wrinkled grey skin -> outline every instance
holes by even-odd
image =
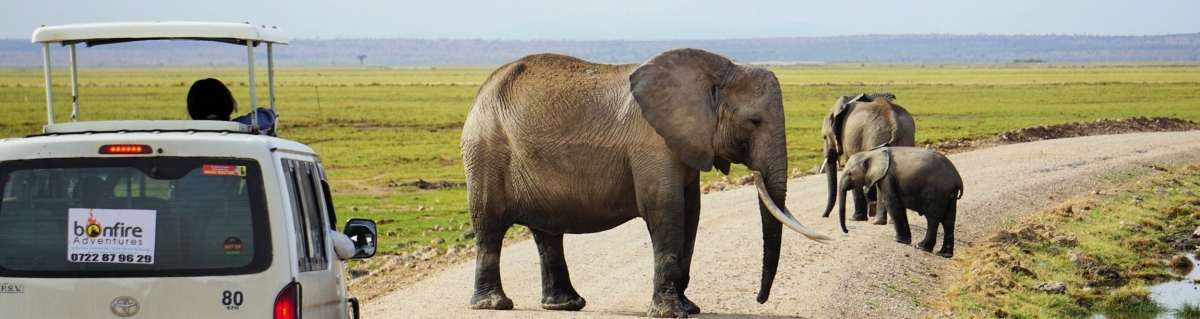
[[[592,63],[566,56],[551,54],[531,55],[498,68],[481,86],[463,129],[461,144],[467,180],[469,209],[478,244],[476,280],[470,307],[477,309],[510,309],[514,306],[502,289],[499,268],[501,242],[506,230],[515,223],[529,227],[540,251],[544,309],[579,310],[587,304],[571,285],[562,245],[563,235],[605,231],[635,218],[644,218],[651,236],[655,268],[650,316],[671,317],[700,313],[700,309],[685,296],[700,210],[699,172],[716,168],[727,174],[730,163],[740,163],[762,173],[771,201],[782,208],[786,192],[787,164],[783,105],[778,81],[772,72],[757,66],[737,64],[727,58],[697,49],[668,50],[641,64],[613,65]],[[780,249],[781,223],[769,215],[760,199],[764,244],[763,274],[758,302],[766,302],[776,271]]]
[[[943,229],[943,244],[937,255],[949,258],[953,256],[954,240],[954,226],[956,218],[956,202],[962,196],[963,185],[961,177],[952,163],[943,155],[934,150],[912,147],[881,147],[870,151],[854,154],[848,159],[841,179],[838,200],[839,219],[844,232],[848,232],[845,225],[845,192],[852,189],[872,188],[876,192],[879,204],[891,215],[896,233],[895,241],[906,244],[912,243],[906,209],[911,209],[926,217],[928,225],[926,236],[917,247],[931,253],[936,243],[936,236],[939,224]]]
[[[849,156],[885,144],[893,146],[915,146],[915,125],[912,117],[901,105],[893,104],[887,98],[875,98],[889,93],[865,95],[840,97],[825,118],[822,129],[824,145],[825,166],[822,168],[827,176],[828,190],[827,205],[822,217],[828,217],[833,208],[835,200],[835,190],[838,189],[836,174],[839,159],[844,156]],[[855,209],[852,219],[858,221],[866,221],[868,214],[868,200],[862,190],[853,190]],[[883,209],[878,209],[872,224],[886,225],[886,214]]]

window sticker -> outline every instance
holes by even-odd
[[[202,175],[228,176],[246,176],[246,166],[222,165],[205,164],[202,168]]]
[[[239,256],[243,248],[243,244],[241,240],[237,237],[229,237],[223,241],[222,248],[227,256]]]
[[[68,241],[67,257],[70,262],[105,263],[154,264],[156,216],[156,210],[109,209],[69,208],[67,241]]]

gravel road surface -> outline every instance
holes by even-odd
[[[954,271],[955,262],[894,242],[892,227],[850,221],[850,234],[841,233],[834,211],[831,218],[819,218],[828,195],[823,174],[790,180],[787,206],[805,226],[836,238],[833,243],[823,246],[785,228],[779,270],[769,302],[761,305],[755,302],[761,267],[760,222],[754,188],[750,185],[702,196],[702,212],[688,295],[701,309],[700,318],[918,318],[941,315],[936,310],[946,282]],[[949,156],[964,178],[965,190],[958,207],[956,259],[974,242],[982,240],[1014,221],[1075,196],[1113,187],[1104,177],[1136,169],[1148,172],[1159,166],[1182,162],[1200,162],[1200,131],[1093,136],[1006,145]],[[513,244],[503,249],[501,268],[505,291],[515,304],[514,311],[488,311],[467,309],[473,286],[474,261],[465,262],[364,304],[364,318],[608,318],[644,317],[650,301],[653,270],[649,237],[644,223],[639,219],[602,233],[565,236],[566,254],[573,283],[588,304],[581,312],[548,311],[540,309],[540,278],[536,247],[531,240]],[[910,210],[909,217],[915,243],[925,234],[925,219]]]

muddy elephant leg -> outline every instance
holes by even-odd
[[[861,188],[856,187],[851,190],[855,204],[854,207],[854,212],[852,216],[852,221],[864,221],[868,220],[867,210],[868,204],[866,195]]]
[[[702,310],[695,304],[686,297],[685,292],[690,282],[690,265],[692,261],[700,212],[700,196],[699,183],[695,182],[686,186],[684,191],[685,201],[684,220],[686,244],[682,252],[681,265],[682,279],[676,283],[676,288],[679,300],[683,303],[684,309],[690,314],[699,314]],[[696,172],[696,177],[698,180],[698,172]]]
[[[578,295],[571,283],[568,269],[563,251],[563,234],[554,234],[530,228],[539,252],[540,259],[543,295],[542,308],[549,310],[581,310],[586,304],[585,299]]]
[[[647,315],[653,317],[687,317],[688,313],[679,297],[678,288],[685,286],[682,266],[687,235],[684,214],[684,199],[681,193],[682,189],[678,187],[675,192],[649,191],[639,192],[639,195],[651,198],[639,198],[640,205],[646,209],[643,213],[651,239],[655,269],[652,299]]]
[[[954,244],[954,226],[956,218],[956,200],[952,199],[948,205],[944,210],[944,214],[941,223],[943,231],[943,243],[942,248],[938,251],[937,255],[949,258],[953,256]]]
[[[893,221],[894,228],[896,233],[895,237],[895,241],[903,244],[911,244],[911,232],[907,217],[907,212],[902,203],[890,177],[884,177],[878,184],[878,201],[880,206],[885,208]]]
[[[513,308],[512,300],[505,295],[502,287],[500,275],[500,256],[504,234],[513,223],[505,218],[505,198],[496,194],[504,190],[503,179],[485,178],[496,175],[484,172],[468,172],[468,206],[471,216],[471,223],[476,232],[476,268],[474,292],[470,300],[471,309],[486,309],[507,310]]]
[[[653,317],[687,317],[688,314],[677,290],[683,278],[681,266],[683,241],[685,236],[681,219],[677,222],[672,225],[665,225],[661,222],[648,222],[651,234],[655,267],[652,302],[647,315]]]
[[[499,263],[503,237],[508,227],[480,227],[485,224],[477,223],[473,218],[473,223],[476,228],[477,254],[475,284],[475,290],[470,302],[472,309],[485,309],[508,310],[513,308],[513,302],[505,294],[501,284]]]

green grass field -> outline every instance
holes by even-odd
[[[465,190],[460,186],[431,192],[410,186],[388,186],[417,180],[463,182],[464,174],[458,147],[461,128],[478,87],[493,67],[336,67],[279,66],[276,99],[280,113],[280,136],[306,143],[321,153],[333,187],[340,218],[361,217],[390,221],[380,227],[381,233],[394,232],[382,239],[382,254],[411,249],[411,245],[427,245],[435,235],[454,245],[461,223],[467,221]],[[806,170],[821,162],[820,121],[839,95],[887,91],[899,96],[896,102],[909,110],[917,121],[917,141],[979,137],[1031,126],[1134,116],[1162,116],[1200,120],[1200,109],[1191,102],[1200,87],[1200,64],[1081,64],[1075,65],[1001,64],[941,65],[937,64],[772,66],[782,84],[788,127],[789,166]],[[213,76],[229,84],[245,113],[249,108],[246,69],[231,67],[143,67],[135,68],[80,68],[81,119],[186,119],[185,96],[192,80]],[[0,109],[6,116],[0,122],[0,138],[37,134],[46,121],[44,82],[41,68],[0,68]],[[70,114],[69,70],[62,68],[54,69],[56,120],[67,121]],[[267,90],[258,90],[258,105],[266,104]],[[266,83],[266,69],[258,68],[257,81]],[[743,167],[735,166],[732,176],[749,174]],[[720,179],[718,173],[704,173],[704,180]]]

